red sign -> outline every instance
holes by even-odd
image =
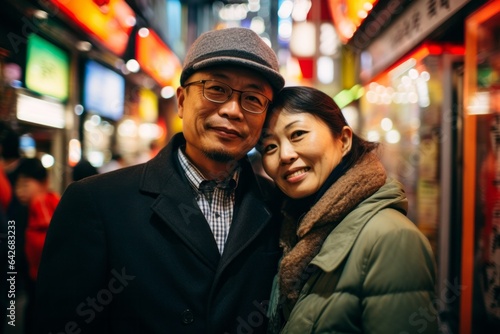
[[[127,4],[124,0],[51,0],[60,10],[74,21],[85,31],[96,38],[102,44],[115,54],[121,56],[126,49],[131,31],[136,21],[134,12]]]
[[[149,33],[145,36],[141,37],[138,32],[136,36],[136,57],[143,71],[147,73],[162,86],[168,86],[173,85],[175,80],[179,78],[181,70],[181,63],[177,57],[155,32],[149,29]]]

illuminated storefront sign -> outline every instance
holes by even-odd
[[[136,37],[136,57],[143,71],[147,73],[162,86],[168,86],[174,84],[174,80],[178,79],[181,69],[181,65],[179,60],[176,56],[161,39],[156,33],[149,29],[147,33],[138,33]]]
[[[69,68],[69,58],[68,53],[35,34],[31,34],[28,38],[26,74],[26,86],[32,91],[43,95],[47,95],[62,100],[66,100],[68,96]]]
[[[83,84],[83,104],[85,109],[90,112],[114,121],[120,120],[124,114],[125,88],[125,79],[122,75],[99,63],[92,60],[88,60],[85,65]]]
[[[154,92],[148,89],[143,88],[139,92],[139,114],[141,118],[144,122],[156,122],[158,115],[158,98]]]
[[[332,17],[340,38],[343,43],[347,43],[351,39],[358,28],[371,11],[378,0],[329,0],[330,10]]]
[[[360,76],[363,81],[367,81],[375,75],[389,66],[395,61],[413,48],[438,27],[461,8],[471,0],[426,1],[422,0],[412,2],[409,6],[380,36],[373,40],[361,57],[361,71]],[[391,49],[391,53],[386,51]]]
[[[99,6],[100,1],[86,0],[51,0],[55,5],[88,33],[94,36],[106,47],[117,55],[122,55],[127,47],[130,33],[132,28],[136,23],[135,14],[124,0],[116,0],[102,1]]]
[[[64,128],[65,124],[64,111],[64,107],[61,103],[37,98],[23,94],[19,94],[17,99],[16,114],[18,119],[28,122],[58,128]]]

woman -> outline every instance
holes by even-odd
[[[386,177],[386,172],[374,152],[378,145],[358,137],[347,124],[339,108],[330,97],[318,90],[306,87],[287,87],[281,91],[268,115],[259,145],[264,169],[287,197],[283,210],[284,218],[280,241],[284,252],[269,306],[270,324],[269,333],[437,333],[437,313],[434,307],[435,266],[432,251],[426,238],[406,216],[407,200],[400,183]]]

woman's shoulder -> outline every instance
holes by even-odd
[[[395,208],[391,207],[387,207],[374,214],[365,226],[364,230],[371,233],[377,231],[380,233],[389,233],[393,231],[400,230],[418,230],[415,224],[403,213]]]
[[[357,243],[362,244],[364,248],[370,248],[371,252],[375,249],[384,249],[387,247],[395,250],[400,249],[402,252],[398,255],[403,255],[405,249],[409,251],[413,247],[424,249],[429,253],[432,253],[429,241],[425,235],[420,231],[414,222],[413,222],[403,214],[397,210],[392,208],[387,208],[380,211],[369,220],[360,233]]]

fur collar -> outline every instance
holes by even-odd
[[[335,227],[347,214],[361,202],[376,192],[386,182],[386,173],[384,168],[375,153],[368,153],[333,184],[313,207],[298,222],[284,211],[283,227],[281,233],[280,244],[284,252],[279,271],[279,281],[281,296],[281,300],[286,302],[290,307],[294,305],[298,298],[301,289],[311,274],[311,270],[308,270],[308,266],[312,259],[318,254],[325,239]]]

